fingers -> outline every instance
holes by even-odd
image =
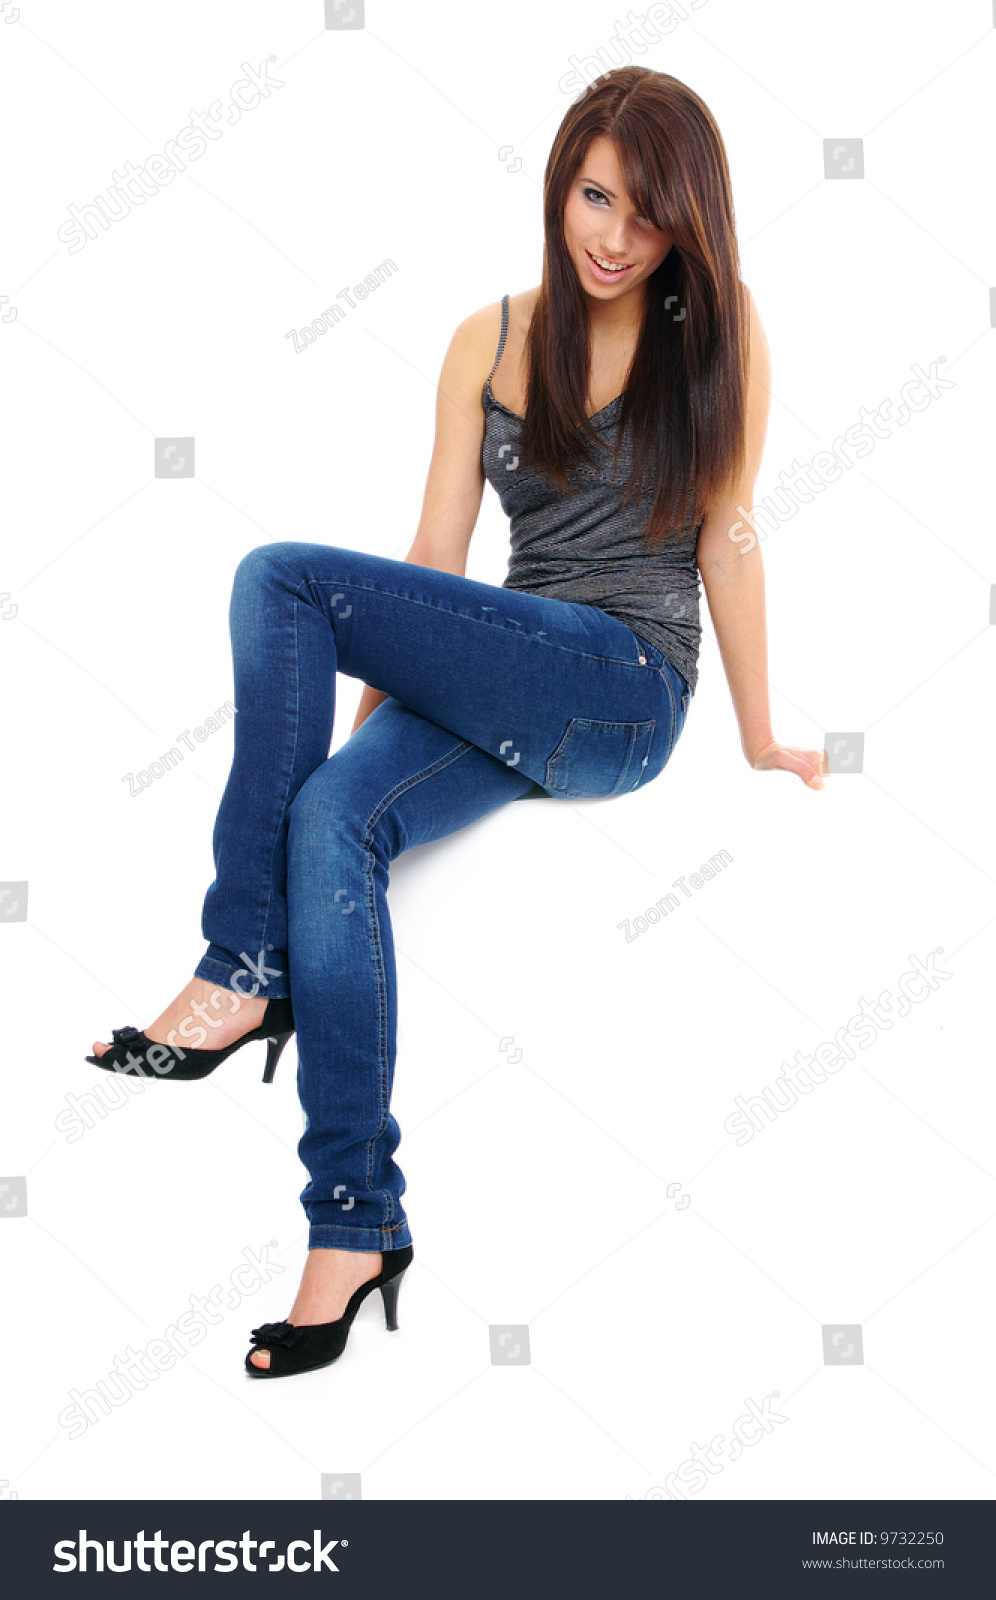
[[[787,769],[796,773],[808,787],[823,788],[823,781],[818,772],[805,758],[797,757],[792,760],[791,764]]]
[[[807,786],[817,790],[824,788],[824,781],[820,771],[819,757],[817,752],[806,752],[788,749],[783,749],[780,763],[784,769],[798,775]]]
[[[798,775],[807,786],[820,791],[824,786],[824,779],[828,772],[828,763],[826,751],[808,750],[781,745],[774,741],[756,753],[751,764],[754,770],[784,770]]]
[[[808,787],[818,790],[824,788],[824,777],[827,771],[826,751],[790,749],[789,753],[796,759],[791,770],[796,771]]]
[[[824,788],[824,780],[821,774],[821,764],[818,752],[805,752],[800,751],[792,753],[792,762],[790,770],[796,772],[807,786],[818,790]]]

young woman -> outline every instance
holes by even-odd
[[[216,876],[205,898],[201,932],[210,943],[191,980],[148,1029],[120,1028],[87,1059],[109,1069],[186,1080],[203,1076],[248,1040],[268,1039],[266,1080],[295,1028],[306,1127],[298,1149],[311,1177],[301,1196],[311,1229],[303,1280],[287,1320],[255,1329],[246,1372],[276,1378],[327,1364],[341,1353],[360,1302],[379,1287],[393,1328],[399,1284],[413,1255],[390,1101],[397,1043],[395,963],[386,897],[390,864],[404,849],[448,834],[506,803],[529,797],[588,798],[629,794],[660,776],[682,730],[697,676],[700,570],[748,761],[822,787],[823,753],[777,743],[769,719],[761,546],[741,536],[761,458],[769,401],[768,349],[751,294],[740,281],[727,161],[719,131],[701,98],[670,75],[630,66],[603,75],[565,114],[545,174],[545,244],[542,284],[475,313],[457,327],[443,363],[436,408],[436,437],[417,535],[405,562],[320,543],[277,542],[251,550],[236,570],[230,616],[237,709],[234,760],[212,835]],[[511,520],[511,560],[502,586],[467,579],[464,568],[487,477]],[[351,738],[330,758],[337,671],[365,681]]]

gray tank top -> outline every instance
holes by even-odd
[[[599,607],[661,650],[695,691],[700,640],[699,581],[696,546],[702,518],[673,531],[661,549],[652,549],[643,537],[654,492],[652,488],[622,512],[623,491],[632,465],[632,425],[627,425],[614,477],[612,455],[623,396],[619,395],[589,420],[607,447],[571,476],[572,487],[566,494],[519,462],[516,448],[523,419],[495,399],[490,382],[502,356],[508,329],[508,294],[502,297],[501,333],[495,360],[482,392],[485,421],[482,466],[510,521],[511,551],[503,586]]]

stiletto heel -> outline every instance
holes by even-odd
[[[295,1029],[290,998],[268,998],[262,1023],[225,1048],[216,1050],[177,1048],[149,1040],[144,1032],[131,1025],[112,1031],[113,1045],[101,1056],[87,1055],[87,1061],[106,1070],[149,1078],[198,1079],[207,1075],[242,1046],[253,1041],[267,1039],[268,1047],[263,1082],[271,1082],[279,1056]]]
[[[288,1041],[293,1035],[293,1030],[267,1038],[267,1053],[262,1082],[267,1083],[272,1082],[278,1061]]]
[[[380,1289],[385,1311],[386,1327],[388,1331],[398,1331],[397,1313],[399,1292],[407,1267],[392,1279],[381,1284]]]
[[[380,1289],[384,1301],[387,1329],[393,1331],[397,1329],[397,1301],[400,1282],[413,1258],[413,1248],[409,1245],[383,1253],[381,1272],[360,1286],[352,1295],[340,1319],[322,1324],[293,1325],[288,1321],[265,1323],[251,1332],[253,1348],[245,1356],[245,1371],[256,1378],[275,1378],[310,1371],[330,1364],[342,1354],[355,1316],[364,1299],[376,1288]],[[270,1367],[258,1368],[250,1358],[259,1351],[266,1351],[270,1358]]]

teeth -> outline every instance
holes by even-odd
[[[618,272],[626,269],[626,264],[617,264],[609,262],[590,252],[592,259],[604,270],[612,272]]]

